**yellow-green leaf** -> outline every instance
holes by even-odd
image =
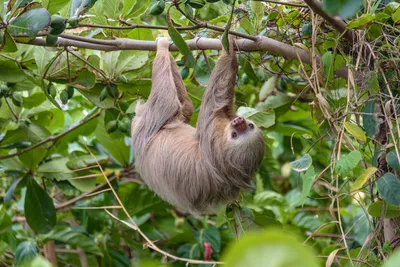
[[[345,122],[344,125],[345,128],[347,132],[353,136],[355,138],[363,142],[366,142],[366,136],[364,130],[363,131],[360,127],[353,123],[349,122]]]
[[[351,188],[351,192],[357,191],[357,190],[361,189],[368,180],[377,170],[377,168],[373,167],[369,167],[356,179]]]

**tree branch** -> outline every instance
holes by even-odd
[[[156,51],[156,41],[147,41],[122,38],[118,38],[114,40],[98,40],[91,38],[66,34],[62,34],[62,37],[59,38],[56,45],[53,45],[59,47],[72,46],[97,50],[109,51],[126,50],[139,50]],[[311,64],[310,55],[305,51],[299,48],[291,46],[276,40],[266,37],[257,37],[257,41],[254,41],[246,39],[238,39],[235,41],[237,50],[240,51],[252,52],[257,51],[265,51],[276,56],[281,56],[289,59],[300,60],[307,64]],[[204,38],[199,37],[194,39],[188,40],[186,42],[191,50],[222,50],[222,45],[220,39]],[[348,75],[348,70],[346,67],[342,67],[334,73],[339,77],[347,79]],[[46,41],[41,38],[37,38],[29,42],[34,45],[47,46]],[[173,43],[170,48],[170,51],[179,51]]]

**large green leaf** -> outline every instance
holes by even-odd
[[[99,248],[93,240],[87,236],[66,226],[57,226],[50,232],[42,236],[42,241],[47,242],[53,240],[65,243],[74,247],[78,247],[89,253],[92,253],[96,255],[103,256]]]
[[[26,34],[30,37],[35,37],[38,32],[43,30],[50,25],[51,19],[50,15],[46,9],[42,8],[37,8],[28,10],[20,15],[14,20],[10,23],[9,28],[12,35]]]
[[[248,234],[227,249],[224,254],[222,260],[230,267],[257,267],[261,266],[276,267],[290,266],[303,267],[314,267],[319,266],[316,259],[308,248],[302,245],[292,236],[290,234],[277,229],[270,229],[264,232]]]
[[[379,192],[384,200],[391,205],[400,206],[400,181],[396,176],[391,173],[386,173],[376,181],[378,186]]]
[[[400,217],[400,207],[398,206],[390,205],[386,203],[383,201],[377,201],[373,203],[368,207],[368,212],[371,216],[376,217],[391,218],[395,218]]]
[[[18,66],[16,62],[11,60],[7,59],[0,58],[0,80],[6,82],[10,82],[15,83],[20,82],[26,79],[26,77],[24,73],[20,67]]]
[[[390,167],[394,169],[396,172],[400,174],[400,165],[399,160],[400,160],[397,155],[393,150],[386,155],[386,160]]]
[[[41,233],[45,233],[49,231],[53,228],[56,223],[56,212],[54,204],[51,197],[47,193],[35,180],[33,177],[29,177],[27,184],[27,190],[26,192],[24,208],[26,219],[30,227],[36,232]]]
[[[352,171],[362,159],[361,153],[359,151],[355,150],[346,155],[342,155],[340,159],[336,162],[335,171],[337,173],[341,175],[345,176],[349,175],[350,171]]]

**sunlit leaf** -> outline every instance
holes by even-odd
[[[289,163],[289,164],[292,168],[294,170],[298,172],[302,172],[308,170],[312,163],[312,159],[310,155],[309,154],[304,154],[306,155],[302,156],[303,157],[295,161]]]
[[[345,122],[344,125],[345,129],[354,137],[359,140],[363,142],[366,142],[366,137],[365,133],[360,127],[353,123],[349,122]]]
[[[377,168],[373,167],[369,167],[356,179],[352,186],[350,191],[352,191],[353,192],[358,190],[361,189],[368,180],[377,170]]]

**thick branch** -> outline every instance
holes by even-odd
[[[112,40],[98,40],[86,37],[63,34],[58,40],[56,46],[60,47],[71,46],[90,49],[107,51],[126,50],[139,50],[156,51],[156,41],[148,41],[128,39],[123,38]],[[311,64],[310,55],[305,51],[299,48],[294,47],[273,39],[266,37],[258,37],[256,41],[245,39],[237,39],[236,44],[237,50],[249,52],[260,51],[265,51],[273,55],[280,56],[290,59],[300,60],[307,64]],[[222,46],[221,41],[217,39],[205,38],[197,38],[186,41],[191,50],[221,50]],[[336,71],[337,76],[348,79],[348,71],[346,67],[344,67]],[[37,38],[29,42],[34,45],[47,46],[45,40],[41,38]],[[179,51],[173,43],[170,48],[171,51]]]

